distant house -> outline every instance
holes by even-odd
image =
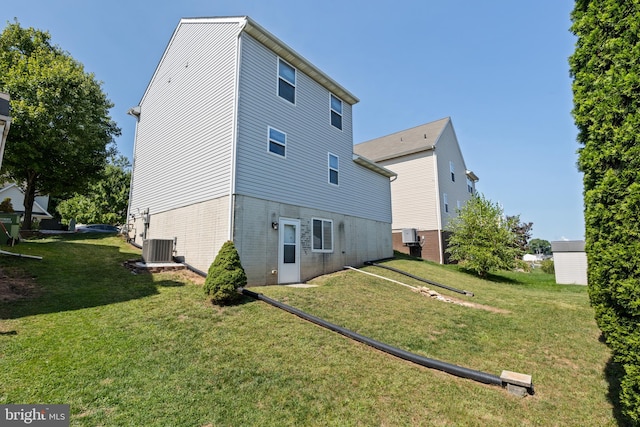
[[[447,236],[445,230],[449,220],[457,215],[457,211],[474,193],[478,178],[466,165],[451,121],[449,117],[358,144],[354,147],[354,151],[397,173],[398,177],[392,182],[393,238],[394,249],[440,263],[445,263],[447,258],[445,253]]]
[[[2,165],[2,161],[4,153],[6,141],[8,134],[11,122],[10,111],[10,98],[9,94],[4,93],[0,92],[0,168]]]
[[[137,242],[175,239],[175,255],[195,269],[206,271],[224,242],[231,239],[237,248],[250,285],[293,283],[342,269],[346,265],[361,265],[366,261],[392,256],[390,179],[396,174],[353,152],[352,107],[359,100],[318,68],[248,17],[181,19],[139,104],[129,111],[137,120],[129,211],[130,220],[129,237]]]
[[[24,215],[25,211],[24,204],[24,192],[18,185],[11,183],[13,184],[6,184],[2,187],[0,187],[0,202],[1,202],[8,198],[11,199],[11,202],[14,212]],[[40,220],[54,218],[47,210],[48,209],[49,195],[44,196],[35,196],[32,212],[32,217]]]
[[[561,284],[572,284],[587,285],[587,258],[585,250],[585,241],[551,241],[553,255],[556,283]]]

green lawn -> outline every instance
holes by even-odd
[[[0,404],[27,403],[71,404],[71,425],[98,426],[356,426],[466,425],[617,426],[616,400],[618,371],[596,328],[585,287],[556,285],[551,276],[540,273],[504,273],[482,281],[455,268],[404,258],[387,262],[392,266],[432,280],[476,293],[472,298],[431,287],[438,292],[500,310],[494,311],[451,304],[424,297],[403,286],[350,270],[314,279],[315,288],[271,286],[253,290],[375,339],[424,356],[497,375],[504,369],[533,375],[536,394],[519,399],[500,387],[486,385],[409,363],[350,340],[262,302],[246,299],[234,307],[214,307],[207,301],[199,285],[183,274],[132,274],[121,265],[124,260],[138,257],[140,252],[116,237],[76,235],[26,241],[11,250],[44,257],[42,261],[0,255],[0,280],[10,281],[28,292],[28,298],[0,303]],[[363,269],[414,285],[423,285],[404,276],[373,266]]]

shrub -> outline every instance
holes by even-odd
[[[241,264],[238,253],[232,241],[228,241],[224,243],[208,271],[204,286],[204,292],[212,297],[211,301],[215,304],[220,305],[232,304],[240,298],[237,288],[245,286],[247,282],[246,274]]]
[[[521,259],[516,259],[515,264],[515,270],[518,271],[527,272],[525,273],[531,272],[532,268],[531,264],[528,262]]]
[[[14,210],[11,202],[11,198],[5,198],[0,204],[0,212],[14,213]]]
[[[543,272],[549,274],[555,274],[555,268],[553,259],[546,259],[542,261],[541,260],[540,266]]]

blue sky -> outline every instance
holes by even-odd
[[[549,240],[584,239],[582,176],[576,169],[577,132],[571,115],[572,97],[567,58],[573,53],[575,38],[569,31],[573,0],[515,1],[511,0],[389,1],[362,0],[320,1],[290,0],[183,0],[179,2],[136,1],[24,0],[0,8],[2,28],[16,17],[22,26],[49,31],[53,41],[92,71],[115,106],[111,115],[123,131],[117,142],[120,153],[132,158],[135,122],[125,111],[137,105],[179,20],[183,17],[248,15],[361,99],[354,107],[354,143],[364,141],[449,116],[452,120],[468,168],[480,177],[477,189],[492,201],[501,203],[507,215],[520,214],[522,221],[534,222],[533,237]]]

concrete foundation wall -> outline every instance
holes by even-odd
[[[150,212],[150,221],[147,230],[147,239],[176,239],[175,256],[184,258],[184,262],[197,269],[206,273],[210,265],[225,241],[229,239],[228,225],[229,209],[229,196],[220,198],[160,213]],[[144,225],[143,218],[138,214],[129,235],[137,244],[142,245],[143,239],[140,235],[144,233]]]
[[[278,222],[280,218],[299,219],[301,231],[300,254],[300,280],[305,281],[317,276],[341,270],[345,265],[360,266],[365,262],[393,256],[391,236],[391,224],[313,209],[273,202],[246,196],[236,196],[234,219],[234,241],[247,275],[249,286],[277,284],[279,232],[271,227],[273,222]],[[333,220],[334,249],[331,253],[312,252],[312,218],[328,220]]]

